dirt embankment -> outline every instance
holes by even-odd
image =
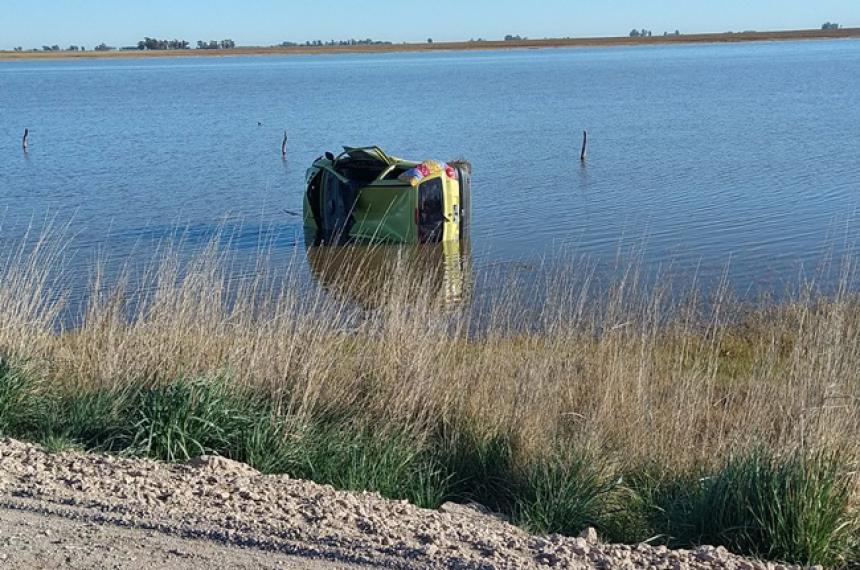
[[[525,49],[573,47],[602,47],[668,44],[729,43],[741,42],[860,38],[860,28],[822,29],[764,32],[754,32],[694,34],[642,37],[549,38],[531,40],[412,43],[361,45],[267,47],[242,47],[226,50],[210,50],[202,49],[141,51],[137,50],[95,51],[26,51],[20,52],[0,51],[0,61],[8,60],[165,57],[268,55],[300,55],[323,54],[372,53]]]
[[[264,476],[245,465],[214,457],[203,457],[184,465],[168,465],[152,461],[73,453],[49,454],[38,446],[7,439],[0,442],[0,568],[53,567],[87,568],[102,567],[108,561],[116,568],[139,568],[142,559],[161,568],[281,567],[330,568],[360,567],[517,569],[546,567],[569,568],[614,568],[778,570],[776,566],[731,555],[722,548],[671,551],[661,547],[600,544],[593,531],[577,538],[531,536],[477,507],[447,504],[438,511],[424,510],[403,502],[386,500],[373,493],[350,493],[284,476]]]

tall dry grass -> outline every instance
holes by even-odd
[[[214,241],[210,247],[185,262],[179,248],[163,247],[142,273],[129,271],[108,281],[94,269],[90,296],[76,326],[65,331],[62,255],[57,240],[48,236],[8,257],[0,270],[0,354],[66,393],[137,386],[157,387],[181,377],[228,377],[231,387],[264,396],[282,416],[297,424],[314,417],[354,417],[377,429],[423,441],[443,436],[448,445],[492,446],[502,440],[511,465],[539,465],[546,458],[576,450],[579,457],[596,457],[615,474],[637,468],[682,473],[717,467],[739,455],[765,449],[776,455],[835,453],[850,467],[860,459],[860,306],[850,287],[851,271],[844,271],[844,286],[824,297],[810,283],[779,303],[752,305],[736,300],[723,283],[706,297],[695,287],[681,294],[653,280],[647,286],[635,263],[610,283],[597,283],[589,269],[560,270],[539,287],[540,308],[516,303],[517,291],[503,291],[479,313],[449,307],[432,278],[408,261],[383,269],[389,274],[369,287],[366,272],[382,270],[366,264],[358,253],[346,268],[339,262],[339,286],[328,289],[307,287],[298,277],[298,262],[276,269],[264,250],[249,264]],[[233,280],[237,262],[252,268],[241,281]],[[362,306],[343,292],[347,290],[375,301]]]
[[[663,287],[645,287],[635,264],[610,284],[596,285],[591,276],[560,272],[544,283],[540,310],[503,301],[516,298],[516,292],[502,292],[482,315],[447,308],[437,288],[406,261],[366,294],[380,298],[374,309],[363,309],[344,294],[306,286],[295,276],[297,260],[276,271],[263,250],[251,277],[234,282],[235,261],[217,240],[185,263],[176,248],[163,247],[141,274],[123,273],[109,285],[97,267],[93,272],[92,293],[74,329],[63,331],[65,292],[60,241],[47,236],[7,257],[0,271],[0,349],[7,359],[27,360],[60,385],[75,389],[145,382],[154,384],[180,376],[227,372],[235,384],[263,389],[293,414],[311,413],[322,407],[341,408],[360,403],[374,419],[425,428],[439,420],[456,419],[482,431],[512,434],[522,453],[537,453],[558,442],[571,442],[629,462],[655,458],[676,467],[719,458],[761,443],[782,450],[836,448],[853,457],[860,448],[860,304],[846,286],[823,298],[811,286],[779,304],[755,307],[734,299],[723,284],[706,300],[694,289],[680,296]],[[335,270],[352,275],[354,293],[366,285],[359,250],[352,266]]]

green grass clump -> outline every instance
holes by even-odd
[[[560,453],[555,457],[539,460],[526,469],[517,493],[516,521],[533,532],[544,534],[551,533],[574,535],[587,527],[594,527],[604,532],[611,527],[610,519],[613,514],[612,505],[618,490],[617,480],[600,460],[584,454]]]
[[[54,425],[48,427],[49,435],[69,442],[73,445],[92,450],[121,452],[127,449],[130,438],[130,421],[135,413],[139,391],[131,388],[116,388],[84,391],[73,393],[62,393],[55,400]]]
[[[247,400],[235,394],[222,379],[197,378],[188,380],[183,379],[149,389],[140,394],[130,428],[126,453],[151,457],[171,462],[181,462],[197,456],[208,454],[220,454],[232,457],[242,456],[239,446],[255,423],[255,416],[260,412],[252,408]]]
[[[622,490],[605,460],[586,454],[557,449],[547,457],[529,458],[518,458],[515,441],[507,434],[478,435],[475,430],[460,431],[450,430],[458,435],[439,444],[441,461],[449,475],[447,500],[478,503],[506,516],[515,523],[537,533],[577,534],[586,527],[593,526],[606,533],[613,534],[617,499]]]
[[[0,434],[24,436],[37,439],[50,415],[51,402],[49,396],[35,380],[33,376],[20,369],[14,367],[7,361],[0,357]]]
[[[56,453],[71,452],[75,451],[79,452],[84,450],[84,447],[75,441],[66,437],[52,433],[47,434],[39,440],[39,444],[49,453],[55,454]]]
[[[781,457],[762,449],[731,459],[721,468],[712,472],[663,477],[659,480],[643,478],[637,482],[653,533],[659,534],[668,545],[674,547],[689,547],[702,544],[723,545],[738,553],[799,564],[844,565],[850,560],[860,560],[855,540],[860,528],[857,511],[852,510],[852,486],[850,475],[836,454],[797,454]]]
[[[422,507],[434,508],[440,504],[446,492],[446,481],[441,465],[433,458],[428,449],[420,440],[406,432],[391,430],[377,430],[368,425],[358,425],[345,421],[336,424],[312,423],[302,429],[296,442],[299,461],[291,466],[290,473],[296,476],[331,485],[341,489],[358,491],[365,490],[374,491],[391,498],[406,499]]]
[[[291,473],[298,462],[300,453],[289,434],[289,421],[268,410],[266,412],[257,414],[244,434],[240,434],[237,444],[238,449],[233,454],[234,459],[244,462],[261,472],[265,474]]]
[[[510,436],[503,434],[480,434],[474,429],[455,430],[450,425],[447,430],[443,429],[435,436],[436,455],[448,476],[447,494],[445,500],[459,502],[476,502],[499,513],[512,514],[516,504],[516,492],[514,487],[516,479],[514,460],[515,446]]]

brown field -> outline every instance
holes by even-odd
[[[527,49],[573,47],[602,47],[670,44],[714,43],[860,38],[860,27],[834,30],[822,30],[818,29],[768,32],[715,33],[707,34],[686,34],[678,36],[657,36],[646,38],[616,37],[581,38],[561,38],[515,41],[483,41],[393,44],[387,45],[266,47],[241,47],[229,50],[189,50],[85,52],[0,51],[0,60],[108,58],[164,57],[191,56],[288,55],[411,52],[483,50],[500,49]]]

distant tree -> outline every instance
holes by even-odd
[[[840,28],[840,25],[837,23],[825,22],[821,27],[822,30],[836,30]]]
[[[110,51],[116,50],[116,48],[103,43],[100,44],[94,47],[94,50],[97,51],[101,52]]]
[[[433,44],[434,42],[432,38],[428,38],[427,41],[428,44]]]
[[[525,39],[519,35],[507,35],[504,37],[504,41],[521,41]]]
[[[74,52],[79,51],[79,46],[75,45],[70,45],[67,49],[67,51],[72,51]]]
[[[171,40],[161,40],[156,38],[146,37],[137,43],[136,49],[141,50],[180,50],[189,49],[189,42],[184,40],[175,39]],[[130,46],[134,50],[134,46]]]
[[[23,47],[19,46],[17,47],[15,47],[14,50],[16,52],[23,52]]]
[[[629,34],[630,37],[635,38],[640,37],[640,31],[637,29],[633,29]]]
[[[215,40],[205,41],[197,41],[197,49],[207,50],[231,49],[235,48],[235,42],[230,39],[227,39],[219,41]],[[186,48],[180,48],[183,49],[188,49]]]
[[[675,36],[679,36],[681,35],[680,31],[676,29],[674,33]]]

